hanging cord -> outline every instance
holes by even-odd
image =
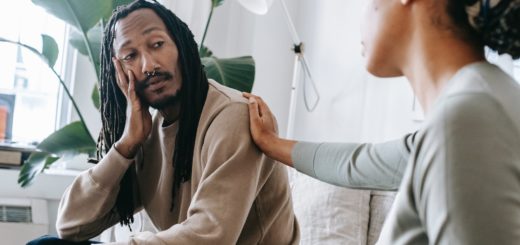
[[[310,69],[303,53],[303,43],[298,43],[300,44],[294,45],[293,49],[294,53],[298,56],[298,60],[300,63],[302,68],[303,82],[302,81],[303,91],[304,102],[307,112],[311,112],[315,110],[320,100],[320,96],[316,85],[311,75],[310,70]],[[316,99],[314,103],[310,104],[309,99],[307,93],[307,82],[309,82],[312,88],[312,89],[316,96]]]

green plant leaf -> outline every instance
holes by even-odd
[[[202,58],[202,62],[205,67],[206,73],[208,77],[213,79],[220,83],[243,92],[251,92],[254,81],[255,73],[255,64],[253,59],[251,56],[247,56],[234,58],[222,59],[213,56]]]
[[[199,55],[201,58],[210,57],[214,54],[213,53],[208,47],[203,45],[200,49],[200,53]]]
[[[69,124],[51,134],[37,146],[38,152],[32,153],[22,166],[19,176],[18,183],[23,187],[29,185],[37,175],[47,168],[58,159],[65,157],[69,157],[83,153],[90,154],[95,153],[96,148],[96,144],[92,139],[83,125],[80,121],[76,121]]]
[[[92,59],[97,70],[100,68],[100,57],[103,31],[100,23],[92,28],[87,32],[88,42],[91,44],[88,46],[92,47]],[[87,48],[85,45],[84,37],[82,33],[81,33],[76,30],[72,29],[70,33],[69,43],[75,48],[82,54],[88,57],[89,55]]]
[[[100,74],[99,67],[96,62],[96,59],[99,59],[99,53],[95,51],[90,42],[85,34],[101,20],[105,16],[111,13],[113,2],[108,0],[32,0],[33,3],[44,8],[50,13],[71,25],[75,27],[77,31],[85,35],[84,38],[85,45],[88,45],[88,50],[92,52],[89,56],[96,72],[96,77],[99,78]]]
[[[100,108],[100,97],[98,83],[96,83],[92,92],[91,97],[94,105],[97,110],[101,109]]]
[[[30,185],[33,181],[36,176],[41,173],[46,169],[59,158],[50,154],[43,152],[34,152],[30,156],[23,165],[19,173],[18,182],[22,187],[26,187]]]
[[[50,67],[54,67],[56,61],[58,56],[59,52],[58,46],[56,42],[52,37],[45,34],[42,34],[42,54],[47,60],[48,64]]]
[[[55,154],[59,156],[68,155],[76,155],[81,153],[85,153],[90,154],[96,151],[96,144],[89,135],[87,130],[80,121],[76,121],[71,123],[56,131],[43,140],[37,147],[39,150],[50,153]]]
[[[118,6],[125,5],[126,5],[133,2],[135,0],[111,0],[112,4],[112,6],[111,10],[114,11],[116,10]],[[108,12],[104,17],[104,21],[107,22],[110,18],[112,14],[112,12]]]
[[[50,13],[62,20],[73,26],[78,30],[86,33],[91,28],[97,24],[101,18],[111,13],[112,7],[112,1],[102,0],[32,0],[33,3],[44,8]]]
[[[212,7],[214,8],[219,6],[223,4],[224,0],[211,0],[212,2]]]

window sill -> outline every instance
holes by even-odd
[[[19,173],[19,169],[0,169],[0,178],[2,187],[0,190],[0,197],[9,198],[33,198],[40,199],[59,200],[67,187],[71,184],[74,179],[80,172],[75,170],[62,170],[58,169],[52,170],[48,170],[43,174],[41,174],[35,178],[33,184],[23,189],[17,182]]]

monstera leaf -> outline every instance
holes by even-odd
[[[112,1],[102,0],[32,0],[33,3],[44,8],[53,15],[73,26],[79,31],[85,33],[99,22],[103,17],[111,14],[113,3]]]
[[[114,1],[102,0],[32,0],[34,4],[38,5],[46,9],[50,13],[76,28],[77,32],[82,33],[84,45],[94,66],[95,64],[97,63],[94,57],[99,56],[99,52],[95,53],[97,48],[98,52],[100,47],[96,47],[96,44],[89,40],[88,31],[97,24],[105,15],[110,15]],[[99,79],[99,66],[95,66],[96,74]]]
[[[31,154],[27,161],[22,167],[18,178],[18,182],[22,187],[26,187],[30,185],[35,177],[46,169],[59,158],[51,155],[52,154],[41,152],[37,152],[32,154]]]
[[[95,143],[82,122],[76,121],[64,127],[50,135],[37,146],[38,152],[32,153],[24,163],[19,175],[18,183],[23,187],[29,185],[37,174],[48,168],[52,163],[61,158],[65,158],[84,153],[91,155],[96,152],[96,143]]]
[[[202,62],[205,67],[207,77],[215,80],[224,85],[238,90],[244,92],[251,92],[254,81],[255,73],[255,64],[253,59],[251,56],[247,56],[234,58],[222,59],[213,56],[202,58]]]
[[[100,56],[102,41],[102,35],[103,33],[102,26],[99,24],[91,28],[87,33],[87,38],[92,49],[92,55],[91,59],[93,62],[95,67],[100,67]],[[84,34],[76,30],[72,29],[69,35],[69,42],[72,46],[78,50],[78,52],[86,56],[89,56],[89,51],[85,43],[85,39]]]
[[[97,84],[95,84],[93,90],[91,94],[91,98],[96,109],[100,110],[100,102],[101,104],[100,97],[99,88]]]
[[[211,0],[212,2],[212,7],[214,8],[219,6],[223,4],[224,0]]]
[[[42,43],[43,45],[42,50],[42,54],[47,60],[49,67],[54,67],[56,61],[58,56],[59,51],[58,46],[55,40],[51,37],[47,35],[43,34],[42,35]]]
[[[207,47],[203,45],[200,47],[199,54],[200,58],[210,57],[213,56],[213,52]]]

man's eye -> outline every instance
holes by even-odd
[[[129,54],[123,57],[123,60],[128,61],[132,60],[135,56],[136,55],[132,53],[130,54]]]
[[[156,48],[157,48],[161,47],[164,43],[164,41],[161,41],[154,43],[153,47]]]

